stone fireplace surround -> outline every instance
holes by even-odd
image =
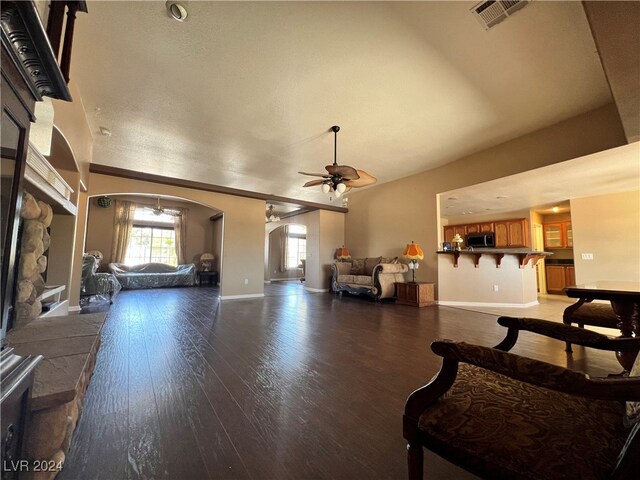
[[[106,318],[107,313],[79,314],[42,318],[41,294],[46,290],[43,275],[47,268],[48,259],[45,253],[49,248],[51,239],[47,230],[53,219],[52,207],[25,191],[22,199],[21,218],[23,223],[19,251],[14,325],[6,337],[7,345],[14,348],[15,353],[22,356],[31,355],[41,355],[45,358],[35,369],[35,376],[30,405],[31,414],[29,427],[24,443],[23,459],[56,466],[45,471],[22,471],[19,478],[26,480],[50,480],[56,477],[64,463],[81,410],[88,383],[95,367],[102,326]]]
[[[50,247],[50,236],[47,230],[53,218],[53,212],[50,205],[38,200],[32,195],[24,191],[21,213],[23,224],[18,273],[16,300],[16,312],[14,328],[19,328],[38,318],[42,311],[42,305],[39,299],[45,288],[45,282],[42,275],[47,269],[47,258],[44,254]]]

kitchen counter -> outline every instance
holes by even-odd
[[[573,266],[574,264],[574,259],[554,259],[548,258],[550,259],[545,259],[545,263],[548,265],[558,265]]]

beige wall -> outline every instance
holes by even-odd
[[[162,206],[188,208],[187,221],[186,262],[199,264],[199,257],[206,252],[213,253],[216,258],[216,265],[219,261],[221,252],[215,249],[214,236],[214,226],[210,220],[213,210],[207,207],[193,203],[170,200],[162,200]],[[97,197],[91,197],[89,204],[89,211],[87,233],[85,245],[85,250],[98,250],[103,253],[104,257],[100,270],[106,271],[108,264],[112,261],[111,256],[113,237],[113,227],[115,207],[115,201],[108,209],[97,206]],[[154,204],[154,198],[130,196],[111,196],[113,200],[120,199],[142,204]]]
[[[452,254],[443,255],[438,255],[439,302],[444,305],[462,305],[505,306],[522,307],[537,303],[536,270],[529,263],[523,268],[519,268],[518,256],[506,255],[502,259],[500,268],[496,268],[496,259],[491,255],[484,255],[480,258],[479,267],[475,267],[473,255],[460,255],[458,263],[458,268],[454,267]]]
[[[571,200],[571,214],[574,237],[576,283],[580,284],[603,280],[640,282],[640,191],[629,192]],[[593,253],[593,260],[582,260],[582,253]]]
[[[319,211],[320,229],[319,250],[318,252],[320,269],[318,273],[318,284],[316,285],[307,281],[306,286],[308,289],[313,288],[324,291],[328,291],[330,286],[331,268],[331,264],[335,261],[334,257],[336,249],[344,244],[345,232],[345,214],[321,210]]]
[[[66,140],[73,154],[79,172],[82,184],[87,187],[89,179],[89,165],[92,159],[93,145],[93,137],[87,121],[81,95],[78,87],[73,81],[69,81],[69,88],[73,99],[72,103],[59,100],[53,100],[54,110],[54,125]]]
[[[436,203],[436,194],[453,189],[471,185],[597,152],[625,144],[626,140],[614,104],[606,106],[461,159],[453,163],[409,177],[349,194],[349,211],[346,216],[346,245],[354,257],[379,256],[394,257],[400,255],[406,243],[413,241],[422,245],[426,257],[419,274],[424,281],[437,282],[437,258],[435,252],[438,247],[438,223]]]

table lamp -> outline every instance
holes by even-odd
[[[210,271],[212,266],[212,262],[214,258],[213,254],[209,253],[203,253],[200,258],[201,265],[202,269],[202,271]]]
[[[465,242],[464,241],[461,236],[460,234],[455,234],[451,241],[451,242],[455,244],[454,249],[454,250],[459,251],[461,250],[461,243]]]
[[[415,244],[412,240],[411,244],[407,244],[407,245],[403,253],[404,258],[409,260],[408,268],[412,271],[413,277],[411,283],[415,283],[415,272],[419,267],[418,260],[422,260],[424,258],[424,254],[419,244]]]
[[[344,261],[348,260],[351,258],[349,250],[343,245],[342,247],[337,248],[334,256],[337,260]]]

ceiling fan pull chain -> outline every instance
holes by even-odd
[[[332,127],[332,128],[334,132],[334,161],[333,165],[336,166],[337,166],[337,132],[339,131],[339,127],[337,126]]]

